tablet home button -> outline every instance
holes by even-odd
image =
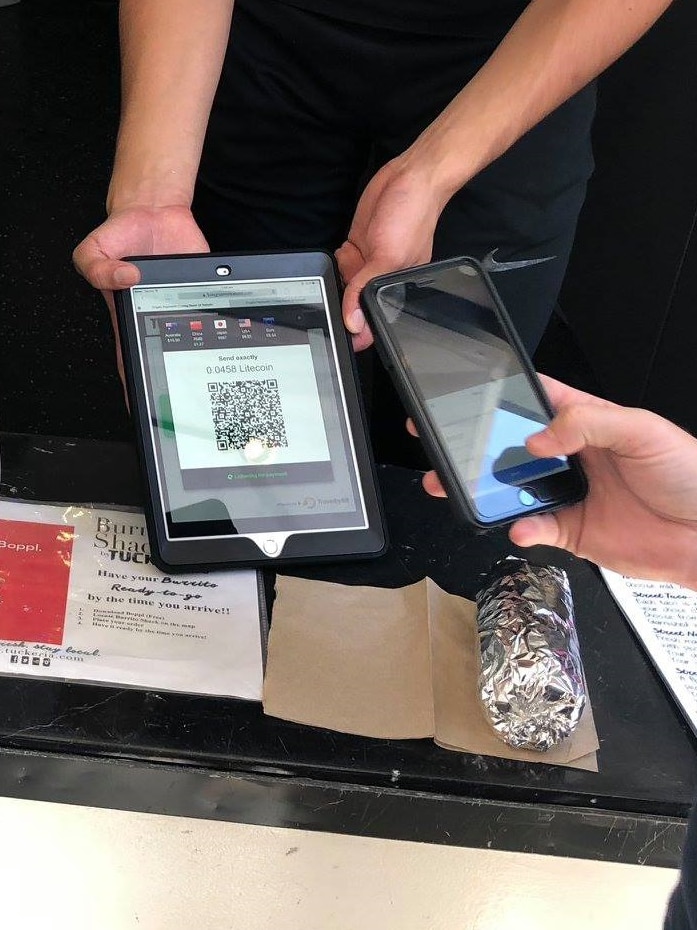
[[[524,506],[528,507],[532,506],[536,503],[536,499],[534,495],[528,490],[524,488],[520,490],[518,495],[520,503]]]
[[[265,553],[269,555],[273,555],[277,554],[278,550],[278,543],[273,539],[268,539],[263,542],[262,547]]]

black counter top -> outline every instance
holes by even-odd
[[[386,798],[420,797],[424,811],[441,798],[439,821],[445,804],[504,805],[507,811],[551,810],[555,816],[574,810],[585,818],[612,815],[615,827],[627,817],[636,839],[639,821],[649,833],[659,821],[675,818],[678,838],[697,785],[697,744],[608,592],[594,566],[557,550],[537,550],[528,556],[566,569],[570,578],[583,657],[600,744],[598,773],[447,751],[428,740],[374,740],[303,726],[264,716],[260,704],[237,700],[56,681],[0,676],[0,749],[11,754],[14,773],[31,758],[40,770],[50,758],[103,772],[105,761],[169,768],[169,777],[222,776],[287,782],[343,796],[368,789]],[[378,470],[393,545],[379,560],[323,566],[294,574],[351,584],[394,586],[412,583],[428,575],[449,592],[472,597],[486,571],[504,554],[523,554],[508,542],[505,530],[478,535],[452,521],[447,502],[428,497],[421,488],[419,473],[385,465]],[[1,495],[13,499],[133,505],[141,499],[133,450],[129,444],[7,434],[0,437]],[[402,831],[405,836],[434,832],[423,822]],[[103,803],[121,806],[113,792]],[[674,864],[677,845],[664,864]],[[10,791],[0,774],[0,790]]]

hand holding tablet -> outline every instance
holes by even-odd
[[[357,385],[352,349],[344,325],[333,257],[322,252],[167,256],[128,259],[141,270],[141,283],[115,295],[130,404],[136,427],[139,455],[146,486],[146,514],[153,561],[167,572],[375,556],[385,550],[385,534]]]

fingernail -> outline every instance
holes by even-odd
[[[113,280],[117,287],[127,287],[132,283],[133,277],[131,270],[127,267],[121,266],[114,271]]]
[[[357,334],[361,332],[365,325],[365,318],[363,313],[360,308],[355,308],[350,315],[349,319],[348,328],[352,333]]]

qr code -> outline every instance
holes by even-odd
[[[251,441],[258,440],[267,448],[288,447],[288,441],[278,387],[277,379],[256,380],[208,383],[212,417],[217,446],[220,451],[244,449]]]

